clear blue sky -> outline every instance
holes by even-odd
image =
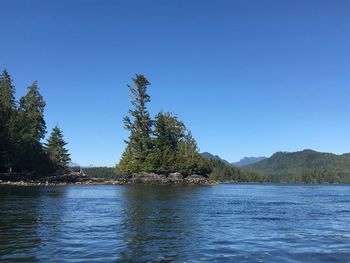
[[[197,140],[201,151],[209,151],[233,162],[245,156],[270,155],[276,151],[292,151],[310,148],[320,151],[339,153],[350,152],[350,1],[297,0],[289,1],[271,0],[214,1],[196,0],[161,1],[63,0],[38,1],[0,0],[0,70],[7,68],[14,80],[18,97],[23,95],[27,87],[33,80],[37,80],[47,103],[45,114],[49,131],[56,123],[63,129],[73,161],[85,165],[91,164],[112,166],[118,161],[125,146],[123,140],[129,135],[122,127],[122,119],[130,106],[127,85],[135,73],[143,73],[152,83],[149,90],[152,100],[149,108],[152,114],[162,110],[168,110],[177,114],[187,125]]]

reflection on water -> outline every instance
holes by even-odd
[[[350,186],[290,185],[219,185],[208,187],[167,187],[145,186],[77,186],[55,187],[0,187],[0,260],[27,262],[37,261],[82,262],[149,261],[231,261],[318,262],[346,262],[350,257]]]
[[[197,219],[191,203],[195,201],[196,194],[202,188],[165,187],[150,187],[137,186],[125,188],[123,192],[123,197],[125,198],[124,209],[125,212],[122,223],[125,227],[123,241],[126,247],[120,254],[121,260],[131,260],[135,258],[141,258],[145,260],[180,260],[183,254],[191,251],[195,241],[195,233],[200,231],[200,224],[197,223]]]

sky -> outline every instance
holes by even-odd
[[[45,115],[48,132],[57,124],[62,129],[73,161],[81,165],[114,166],[119,160],[125,146],[123,140],[128,137],[128,132],[123,129],[122,119],[130,107],[128,85],[135,73],[144,74],[150,82],[149,93],[152,98],[148,108],[153,116],[161,110],[175,113],[192,132],[201,150],[210,152],[230,161],[237,161],[245,156],[269,156],[278,151],[294,151],[309,149],[325,152],[341,153],[350,152],[350,1],[296,0],[172,0],[147,1],[79,0],[0,0],[0,70],[7,69],[15,83],[17,99],[24,95],[28,86],[36,79],[46,102]]]

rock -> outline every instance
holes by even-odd
[[[183,175],[180,173],[178,172],[174,172],[176,173],[170,173],[168,176],[169,179],[176,180],[181,180],[183,179]]]
[[[137,183],[146,184],[165,184],[167,181],[167,179],[165,175],[157,174],[153,173],[149,173],[141,172],[143,173],[133,174],[130,180],[130,183],[134,183],[139,184]]]
[[[200,175],[194,174],[185,178],[186,182],[189,184],[207,185],[210,185],[215,184],[215,181],[211,180],[208,178]]]

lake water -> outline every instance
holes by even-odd
[[[247,184],[223,184],[215,186],[197,187],[112,186],[15,187],[0,187],[0,261],[76,262],[161,261],[196,262],[200,261],[219,262],[350,262],[350,185],[269,185]]]

